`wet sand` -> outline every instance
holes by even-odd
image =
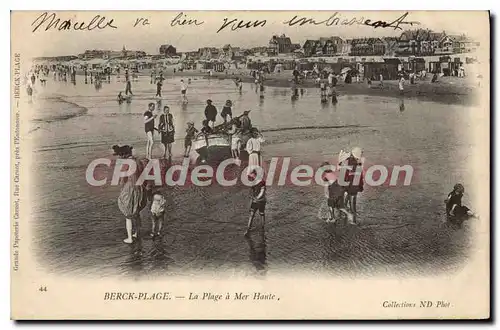
[[[448,104],[473,105],[477,104],[477,100],[473,96],[481,81],[470,77],[465,78],[451,77],[440,77],[436,83],[431,83],[432,74],[429,74],[425,80],[417,80],[415,84],[410,84],[409,81],[405,81],[404,93],[404,97]],[[366,81],[356,83],[353,79],[353,83],[347,84],[343,82],[339,82],[336,88],[337,92],[341,94],[352,95],[362,95],[396,97],[401,97],[401,93],[398,86],[398,81],[394,80],[384,81],[384,86],[381,86],[379,81],[374,81],[370,87]],[[216,79],[221,80],[241,78],[244,83],[254,83],[254,78],[248,75],[249,70],[230,70],[229,74],[218,72],[214,72],[211,78],[209,74],[193,70],[173,73],[173,71],[166,72],[167,75],[177,77],[183,77],[195,79]],[[265,86],[289,88],[292,87],[292,71],[286,71],[281,73],[272,73],[266,75]],[[313,79],[306,79],[297,88],[319,88]],[[150,70],[146,70],[138,75],[150,76]]]
[[[250,108],[253,123],[265,132],[264,158],[267,163],[271,157],[291,157],[294,164],[304,163],[316,166],[335,157],[340,149],[362,146],[369,164],[397,165],[410,163],[415,169],[415,177],[410,186],[366,188],[358,199],[359,225],[327,224],[316,216],[323,201],[323,187],[272,186],[268,188],[267,216],[265,230],[261,232],[258,219],[249,241],[243,235],[248,218],[249,188],[239,185],[232,187],[165,187],[169,208],[163,238],[149,239],[150,218],[148,208],[142,212],[143,239],[140,244],[126,245],[122,241],[125,237],[125,222],[116,204],[120,188],[115,186],[91,187],[85,180],[85,172],[91,160],[101,157],[112,158],[110,146],[117,143],[134,145],[138,157],[144,156],[142,114],[154,95],[155,88],[146,79],[133,84],[135,94],[132,104],[117,106],[116,93],[124,87],[120,82],[111,83],[98,92],[90,85],[60,86],[40,97],[48,110],[51,101],[47,96],[56,94],[63,99],[69,112],[75,111],[75,117],[36,123],[40,128],[29,135],[36,147],[33,154],[35,178],[30,189],[33,200],[31,221],[38,233],[34,238],[40,267],[78,276],[131,276],[145,279],[160,276],[260,276],[302,272],[340,276],[371,276],[382,273],[416,276],[459,270],[468,254],[470,231],[474,225],[473,220],[460,229],[443,227],[444,209],[443,199],[456,181],[471,187],[470,164],[477,143],[456,128],[474,124],[470,119],[473,108],[405,99],[405,111],[400,112],[400,100],[375,96],[341,95],[337,105],[320,106],[318,91],[311,90],[295,102],[291,101],[289,89],[267,88],[265,101],[260,100],[249,83],[240,96],[229,81],[194,81],[188,91],[189,105],[185,108],[179,103],[178,78],[171,78],[164,85],[164,102],[170,105],[178,131],[173,150],[175,163],[181,163],[183,130],[187,121],[201,122],[205,99],[212,98],[218,107],[228,98],[235,102],[234,114]],[[162,148],[155,143],[154,155],[159,156]],[[473,196],[465,195],[464,203],[469,206]],[[80,106],[88,111],[79,113]],[[53,106],[59,111],[60,102]]]

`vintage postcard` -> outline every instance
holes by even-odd
[[[375,319],[486,319],[490,317],[490,77],[490,19],[488,11],[274,11],[12,11],[11,16],[11,205],[11,317],[16,320],[73,319],[231,320],[304,319],[360,320]]]

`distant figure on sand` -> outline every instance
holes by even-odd
[[[324,103],[328,102],[327,95],[326,83],[322,82],[320,84],[320,93],[321,103]]]
[[[403,76],[402,75],[399,81],[399,88],[400,94],[404,94],[404,86],[405,80]]]
[[[159,78],[157,82],[156,97],[162,98],[160,97],[162,97],[161,93],[162,87],[162,80],[160,79]]]
[[[113,146],[114,154],[123,159],[130,159],[136,163],[136,170],[127,177],[124,177],[120,179],[121,184],[123,185],[118,199],[118,205],[119,209],[125,217],[125,224],[127,236],[123,241],[128,244],[133,243],[133,238],[140,238],[140,232],[141,222],[140,211],[145,208],[147,204],[146,191],[145,186],[136,184],[143,168],[142,163],[131,155],[133,147],[128,146],[120,147],[116,145]]]
[[[32,98],[33,93],[33,89],[30,84],[28,84],[26,90],[27,88],[27,92],[29,99],[28,97],[28,102],[31,103],[33,102],[33,96]]]
[[[204,114],[205,114],[205,117],[208,122],[212,122],[212,129],[215,125],[215,123],[217,114],[217,110],[215,106],[213,105],[212,104],[212,100],[209,99],[205,102],[207,102],[207,106],[206,106]]]
[[[187,97],[187,87],[183,80],[180,81],[181,85],[181,91],[182,101],[183,103],[187,103],[188,102]]]
[[[266,196],[266,187],[264,178],[263,177],[251,187],[251,198],[250,213],[246,231],[244,235],[249,237],[249,232],[252,226],[253,220],[257,211],[258,211],[261,218],[261,225],[263,229],[265,226],[265,218]],[[253,170],[249,175],[249,179],[252,181],[258,180],[257,175],[258,174],[256,170]]]
[[[117,97],[117,100],[119,104],[123,103],[123,100],[124,102],[126,98],[122,95],[122,91],[121,93],[120,91]]]
[[[147,140],[146,147],[146,158],[151,159],[152,157],[152,149],[154,141],[153,139],[154,129],[155,129],[154,125],[154,121],[157,115],[152,113],[153,112],[155,108],[155,104],[153,103],[149,103],[148,108],[148,109],[144,114],[144,119],[145,131]]]
[[[236,86],[239,92],[241,93],[243,84],[241,78],[237,78],[235,81]]]

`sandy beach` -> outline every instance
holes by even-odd
[[[133,84],[134,97],[131,104],[117,104],[115,95],[125,87],[123,81],[115,76],[99,90],[79,77],[75,85],[50,80],[45,87],[38,87],[34,107],[40,107],[34,130],[28,135],[35,147],[33,158],[37,176],[31,185],[33,225],[40,234],[35,236],[36,252],[45,268],[57,268],[59,272],[101,277],[118,275],[146,278],[171,275],[194,276],[207,273],[219,277],[234,275],[259,276],[293,271],[341,276],[362,276],[385,272],[416,276],[425,273],[458,270],[467,256],[469,223],[461,230],[443,227],[443,199],[457,181],[471,186],[470,161],[476,142],[457,130],[461,125],[475,125],[470,120],[474,108],[463,105],[431,102],[421,97],[392,97],[351,92],[363,88],[363,84],[339,87],[339,104],[320,105],[318,88],[309,88],[298,100],[292,101],[290,88],[267,86],[264,100],[255,92],[253,84],[245,83],[241,95],[229,79],[205,79],[194,75],[188,90],[189,105],[181,105],[179,88],[181,76],[168,76],[163,88],[163,104],[170,105],[176,128],[173,163],[179,164],[182,160],[184,130],[187,122],[193,120],[199,128],[206,99],[211,98],[219,110],[227,99],[233,100],[233,114],[250,109],[253,124],[263,131],[266,139],[263,155],[266,164],[273,157],[291,157],[293,164],[317,165],[334,159],[340,150],[361,146],[369,164],[397,165],[410,164],[416,169],[413,184],[408,186],[366,188],[358,200],[359,226],[331,225],[318,218],[318,211],[324,201],[322,188],[314,185],[307,187],[269,187],[266,225],[264,233],[257,227],[248,241],[243,236],[248,214],[249,188],[239,185],[229,188],[212,185],[208,187],[162,187],[168,198],[168,215],[163,237],[149,240],[150,215],[148,208],[142,212],[144,237],[141,244],[127,245],[121,241],[125,238],[124,219],[117,206],[118,186],[90,187],[85,179],[85,172],[91,160],[103,157],[114,159],[110,147],[115,144],[131,144],[139,158],[144,156],[145,139],[142,117],[148,103],[154,101],[155,87],[148,77],[140,76]],[[158,158],[163,151],[156,135],[153,155]],[[463,202],[471,204],[467,194]]]
[[[454,77],[440,77],[437,83],[431,83],[432,74],[429,74],[425,80],[417,80],[415,84],[410,84],[408,80],[405,83],[404,98],[416,98],[424,100],[448,104],[460,104],[473,105],[478,103],[473,96],[480,83],[480,79],[473,77],[462,78]],[[341,81],[337,85],[337,92],[341,94],[352,95],[364,95],[394,97],[400,97],[401,95],[398,86],[398,81],[392,80],[386,80],[382,87],[378,81],[373,82],[372,86],[368,86],[366,80],[362,82],[347,84]],[[204,79],[231,80],[239,78],[246,83],[254,84],[254,78],[249,75],[249,70],[243,70],[231,69],[226,72],[213,72],[211,78],[208,73],[197,70],[187,70],[174,73],[172,69],[167,69],[164,73],[171,77],[185,77],[193,79]],[[280,73],[272,73],[266,75],[265,86],[276,87],[291,88],[292,84],[292,71],[288,70]],[[299,88],[318,88],[317,83],[312,79],[308,79],[303,81]],[[142,76],[151,76],[151,70],[143,70],[137,75]]]

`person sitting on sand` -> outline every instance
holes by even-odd
[[[232,108],[232,102],[231,100],[227,100],[221,112],[221,116],[223,119],[225,125],[228,121],[228,117],[227,119],[228,116],[231,121],[232,119],[232,111],[231,106]]]
[[[151,237],[160,236],[165,216],[166,200],[164,196],[159,191],[155,191],[153,195],[151,206],[152,228],[150,235]]]
[[[434,73],[431,81],[432,83],[436,83],[438,80],[438,78],[437,73]]]
[[[127,177],[123,177],[119,180],[123,186],[118,197],[118,207],[121,212],[125,216],[127,237],[123,241],[128,244],[133,243],[133,238],[140,238],[140,233],[141,221],[140,212],[146,207],[147,201],[147,194],[145,185],[138,185],[137,182],[143,168],[143,164],[132,155],[133,146],[124,146],[120,147],[116,145],[113,147],[114,155],[116,155],[123,159],[129,159],[135,161],[136,165],[136,170]],[[133,232],[134,227],[135,227],[135,231]]]
[[[212,104],[212,100],[209,99],[205,102],[207,102],[207,105],[205,109],[205,117],[206,119],[209,123],[212,122],[212,129],[215,125],[215,123],[217,114],[217,110],[215,106],[213,105]]]
[[[462,198],[465,190],[463,184],[455,184],[453,191],[449,193],[446,200],[444,201],[446,205],[446,211],[447,221],[451,223],[460,225],[469,217],[475,217],[475,214],[466,206],[462,205]]]
[[[194,123],[191,121],[187,123],[187,126],[185,140],[184,147],[185,145],[184,157],[189,157],[189,155],[191,148],[192,144],[192,140],[195,138],[195,134],[199,131],[194,127]]]
[[[257,211],[258,211],[261,218],[261,224],[263,229],[265,225],[265,218],[266,196],[266,187],[264,178],[263,177],[251,187],[251,198],[250,213],[246,231],[244,235],[249,237],[249,232],[252,226],[253,220]],[[257,172],[258,171],[254,170],[247,175],[252,182],[257,179]]]
[[[119,104],[123,103],[123,100],[124,102],[126,98],[122,95],[122,91],[121,93],[120,91],[117,97],[117,100]]]

